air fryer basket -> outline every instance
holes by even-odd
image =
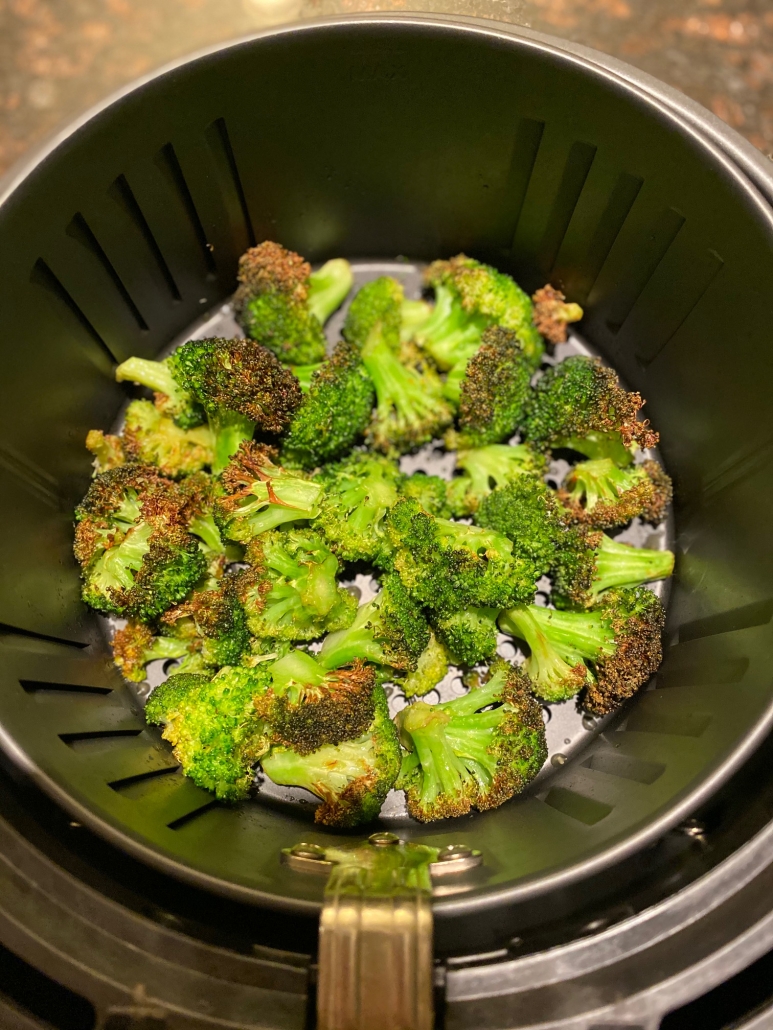
[[[251,243],[272,237],[318,261],[334,256],[427,259],[463,250],[511,272],[529,289],[550,279],[587,308],[582,333],[648,400],[647,414],[662,433],[662,455],[674,479],[677,564],[668,617],[666,657],[653,688],[532,795],[493,812],[426,827],[405,823],[400,833],[434,844],[468,843],[484,852],[484,866],[464,892],[436,898],[437,917],[463,916],[567,885],[653,840],[720,784],[766,733],[773,713],[767,657],[773,608],[773,572],[767,539],[770,369],[769,328],[773,319],[773,220],[765,203],[732,163],[677,116],[595,65],[509,32],[425,17],[342,19],[277,31],[199,57],[150,79],[83,122],[18,177],[0,203],[0,307],[4,327],[0,452],[2,495],[0,622],[28,634],[29,648],[10,654],[0,673],[0,742],[7,753],[77,817],[143,859],[212,889],[258,903],[312,914],[319,906],[322,883],[281,866],[280,851],[300,840],[329,841],[304,809],[268,799],[227,808],[181,777],[157,732],[146,728],[135,698],[112,667],[96,617],[82,606],[71,548],[71,511],[92,471],[82,442],[89,427],[109,427],[127,396],[112,378],[113,365],[131,354],[155,355],[232,291],[237,257]],[[51,640],[72,645],[65,661]]]

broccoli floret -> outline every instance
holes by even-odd
[[[94,456],[93,468],[95,476],[127,463],[127,457],[121,437],[111,434],[107,434],[100,430],[90,430],[87,435],[85,443],[86,447]]]
[[[150,621],[184,597],[202,575],[206,565],[205,558],[187,528],[187,498],[181,489],[150,466],[132,464],[113,469],[96,477],[80,505],[76,509],[75,556],[82,568],[84,601],[99,611]]]
[[[424,510],[433,515],[444,518],[450,517],[452,513],[448,498],[448,482],[440,477],[418,472],[404,478],[400,488],[401,495],[406,498],[416,500]]]
[[[433,262],[426,271],[426,282],[437,289],[442,286],[450,290],[460,302],[466,314],[482,316],[489,324],[495,324],[515,332],[522,345],[527,362],[534,368],[538,367],[544,348],[544,343],[533,321],[533,307],[530,298],[514,281],[511,277],[475,260],[461,254],[449,260]]]
[[[337,584],[338,561],[319,534],[305,528],[291,529],[284,531],[271,530],[252,540],[247,548],[245,558],[249,566],[235,574],[233,582],[246,611],[250,631],[254,636],[268,641],[281,640],[295,641],[312,640],[330,631],[344,628],[353,621],[357,604],[351,593]]]
[[[468,363],[480,347],[482,334],[489,320],[477,313],[465,311],[458,294],[439,283],[435,289],[435,304],[420,321],[418,309],[414,309],[412,326],[410,311],[406,322],[406,302],[403,303],[403,339],[414,339],[421,348],[428,353],[439,368],[455,380],[461,379]],[[454,400],[458,400],[458,383]]]
[[[335,745],[361,737],[368,730],[375,716],[377,697],[384,689],[376,684],[375,668],[357,660],[348,668],[329,670],[325,668],[306,652],[294,650],[268,667],[272,677],[272,686],[255,700],[256,711],[266,722],[272,744],[289,748],[301,755],[307,755],[326,745]]]
[[[375,717],[367,732],[359,738],[336,745],[326,745],[309,755],[302,755],[284,747],[273,747],[262,763],[264,772],[277,784],[302,787],[319,797],[323,803],[315,809],[315,822],[324,825],[345,828],[365,823],[377,817],[388,792],[393,786],[400,768],[400,749],[395,728],[389,717],[387,701],[383,690],[376,690],[374,694],[376,705]]]
[[[407,342],[415,337],[429,319],[433,313],[433,306],[424,300],[408,300],[404,299],[401,303],[401,322],[400,337],[403,342]]]
[[[387,530],[394,548],[393,565],[407,589],[417,600],[438,615],[445,616],[469,607],[508,607],[515,603],[534,598],[536,571],[530,561],[512,555],[513,545],[509,539],[493,531],[433,517],[412,500],[400,500],[387,515]]]
[[[430,632],[426,619],[397,576],[391,572],[383,577],[381,591],[372,601],[360,606],[349,628],[329,634],[323,642],[318,658],[323,667],[332,669],[347,665],[356,659],[362,659],[405,671],[415,671],[420,656],[430,642]]]
[[[513,553],[528,559],[535,565],[540,575],[547,573],[555,563],[556,548],[560,546],[567,534],[563,519],[563,509],[538,473],[525,472],[504,485],[496,488],[482,500],[474,516],[476,524],[504,535],[513,542]]]
[[[220,800],[234,801],[247,797],[251,786],[254,766],[267,751],[269,744],[264,725],[254,706],[254,698],[266,690],[271,678],[264,665],[255,668],[225,667],[213,677],[189,674],[174,675],[154,690],[147,703],[145,713],[148,722],[164,724],[163,736],[172,743],[174,752],[184,771],[197,785],[214,792]]]
[[[485,447],[459,450],[456,456],[457,469],[462,469],[462,474],[454,477],[448,485],[448,498],[453,514],[463,516],[474,514],[483,498],[496,488],[505,484],[524,472],[544,472],[547,466],[543,457],[525,445],[493,444]]]
[[[172,419],[180,428],[191,429],[203,424],[206,418],[204,410],[201,405],[180,380],[174,363],[169,357],[161,361],[132,357],[117,366],[115,376],[117,381],[127,381],[147,387],[154,392],[155,405],[162,414]]]
[[[493,665],[490,680],[462,697],[432,706],[420,701],[402,710],[397,718],[401,741],[410,749],[404,757],[396,786],[405,791],[408,810],[413,818],[426,822],[465,814],[473,808],[484,810],[497,807],[523,790],[539,771],[547,756],[544,725],[540,706],[531,696],[520,672],[501,660]]]
[[[536,291],[532,298],[534,306],[533,317],[534,324],[541,335],[553,344],[557,344],[565,342],[567,338],[567,324],[581,320],[584,313],[579,304],[566,302],[564,294],[548,284]]]
[[[224,493],[221,482],[202,471],[188,476],[180,482],[180,487],[187,497],[188,528],[190,533],[196,537],[207,564],[206,579],[196,585],[200,589],[216,589],[230,563],[241,561],[243,557],[243,548],[238,544],[232,542],[224,541],[214,515],[215,500]]]
[[[383,566],[391,552],[391,546],[385,534],[384,522],[387,511],[398,501],[404,477],[395,462],[385,457],[362,453],[356,453],[338,463],[323,468],[313,479],[324,491],[320,513],[315,524],[325,535],[333,550],[346,561],[368,561]]]
[[[526,439],[538,448],[570,448],[592,459],[610,458],[621,467],[630,464],[637,447],[644,449],[655,446],[659,438],[646,421],[638,420],[637,415],[644,402],[639,394],[623,390],[614,371],[603,366],[599,360],[580,356],[572,356],[548,369],[536,384],[530,409],[526,417],[524,428]]]
[[[181,428],[148,400],[134,400],[127,408],[122,436],[118,437],[91,430],[87,437],[86,447],[96,455],[98,472],[130,462],[136,462],[157,466],[163,475],[173,478],[189,475],[211,465],[214,459],[213,438],[209,427],[203,426],[187,430]]]
[[[301,365],[319,361],[324,357],[326,345],[323,323],[342,302],[352,285],[352,275],[349,263],[342,259],[331,260],[312,274],[310,265],[299,255],[271,241],[266,241],[244,253],[240,260],[238,275],[240,285],[233,299],[233,307],[237,318],[251,337],[274,353],[285,363]]]
[[[133,682],[142,682],[145,678],[146,665],[155,660],[181,659],[189,655],[189,641],[155,634],[153,628],[146,624],[133,620],[128,620],[126,626],[116,631],[111,642],[114,662],[125,678]]]
[[[310,386],[283,440],[281,458],[284,465],[310,470],[326,462],[338,459],[349,453],[354,445],[363,435],[370,421],[374,402],[374,388],[361,360],[358,348],[347,341],[340,341],[328,361],[324,362],[312,376]]]
[[[216,499],[214,513],[221,532],[229,539],[244,543],[266,531],[288,522],[313,519],[317,516],[324,491],[322,485],[307,478],[301,473],[290,472],[274,463],[275,450],[252,443],[243,443],[221,477],[227,495]]]
[[[672,494],[671,479],[657,462],[650,461],[620,469],[608,458],[579,463],[570,470],[558,495],[566,510],[568,521],[583,523],[598,530],[625,524],[636,516],[655,525],[664,519]]]
[[[674,555],[670,551],[639,548],[610,539],[605,534],[582,527],[578,527],[565,534],[555,556],[553,570],[555,603],[560,607],[588,607],[605,591],[613,587],[635,587],[644,583],[669,577],[673,573]]]
[[[424,695],[435,688],[447,674],[450,661],[450,657],[446,648],[431,629],[429,642],[417,660],[416,668],[402,678],[396,680],[399,684],[401,690],[407,698]]]
[[[367,432],[368,440],[374,448],[388,454],[399,454],[414,450],[440,434],[452,422],[452,412],[442,396],[442,384],[434,369],[429,366],[416,347],[410,344],[400,344],[400,319],[402,288],[395,280],[383,277],[364,286],[353,300],[343,330],[345,338],[360,349],[363,363],[375,387],[376,410]]]
[[[494,608],[470,608],[433,621],[434,627],[440,639],[450,653],[451,659],[455,665],[472,666],[489,659],[495,653],[497,644],[497,621],[498,610]]]

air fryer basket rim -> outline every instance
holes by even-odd
[[[495,23],[439,16],[378,14],[329,17],[298,25],[278,27],[213,47],[176,61],[116,92],[56,134],[8,174],[0,198],[0,206],[57,149],[93,119],[130,94],[184,66],[217,53],[265,39],[331,31],[352,26],[374,24],[446,30],[450,34],[488,37],[553,55],[607,81],[611,88],[625,93],[685,134],[712,156],[767,221],[771,220],[770,208],[744,171],[773,196],[773,177],[749,143],[692,102],[640,72],[592,50],[537,33]],[[547,874],[527,877],[511,887],[492,887],[474,895],[437,899],[433,905],[439,917],[476,913],[507,902],[512,903],[575,883],[623,859],[664,834],[713,794],[762,742],[773,724],[773,701],[743,740],[694,788],[688,789],[638,830],[582,860]],[[219,879],[182,863],[143,843],[124,828],[119,829],[81,803],[26,757],[5,731],[0,728],[0,742],[7,755],[78,820],[143,861],[198,886],[245,902],[308,914],[319,911],[319,903],[296,899],[280,898],[257,889]]]

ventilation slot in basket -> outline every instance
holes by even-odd
[[[181,294],[158,244],[125,176],[120,174],[114,182],[109,191],[111,195],[123,208],[126,214],[135,226],[146,245],[168,289],[172,300],[178,303],[181,299]]]
[[[219,118],[209,126],[205,134],[209,145],[221,165],[224,164],[227,169],[240,206],[250,246],[255,246],[256,240],[245,194],[224,118]]]
[[[200,217],[173,146],[170,142],[159,150],[157,158],[158,164],[163,167],[176,190],[187,215],[192,230],[199,244],[204,261],[208,271],[208,275],[214,277],[217,271],[217,267],[212,245],[208,240]]]
[[[42,288],[59,302],[77,322],[80,329],[84,330],[103,356],[107,357],[109,364],[108,368],[112,369],[118,360],[102,337],[70,294],[44,260],[39,258],[35,263],[30,276],[31,283]]]
[[[558,191],[550,213],[544,235],[536,256],[537,265],[548,279],[554,266],[595,157],[597,148],[584,142],[575,142],[570,149]]]

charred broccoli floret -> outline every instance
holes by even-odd
[[[145,678],[147,665],[156,660],[184,659],[190,655],[189,641],[159,634],[148,624],[130,619],[123,628],[116,631],[111,642],[114,662],[126,679],[135,682],[142,682]]]
[[[387,511],[399,500],[403,477],[396,463],[386,457],[362,453],[356,453],[338,463],[324,468],[314,476],[314,481],[324,492],[319,515],[315,524],[324,534],[333,550],[346,561],[369,561],[383,566],[391,552],[391,546],[385,534],[384,522]]]
[[[505,535],[513,542],[513,552],[533,562],[540,575],[547,573],[555,563],[556,548],[560,546],[567,534],[563,519],[563,510],[557,501],[554,492],[549,489],[538,473],[525,472],[504,485],[496,488],[482,500],[474,516],[477,524]]]
[[[383,277],[364,286],[355,297],[348,312],[343,332],[346,339],[359,348],[363,363],[375,387],[376,410],[367,432],[368,439],[374,448],[383,452],[398,454],[413,450],[442,433],[452,420],[452,413],[442,396],[442,384],[436,373],[412,344],[400,344],[402,288],[394,279]]]
[[[404,677],[395,679],[402,691],[407,698],[424,695],[435,688],[447,674],[450,661],[450,657],[446,648],[431,628],[429,642],[418,658],[415,669],[408,672]]]
[[[577,464],[570,470],[558,495],[565,509],[569,521],[583,523],[598,530],[625,524],[637,515],[648,523],[657,524],[663,520],[672,496],[672,486],[670,478],[656,461],[646,461],[638,465],[619,468],[609,457]]]
[[[536,291],[532,298],[534,306],[533,317],[534,324],[541,335],[553,344],[558,344],[566,341],[568,324],[578,321],[583,317],[584,311],[577,303],[567,303],[564,294],[548,284]]]
[[[254,698],[268,688],[270,676],[265,667],[260,665],[255,668],[225,667],[213,677],[189,674],[174,675],[154,690],[147,703],[145,713],[148,722],[163,724],[163,736],[172,743],[175,755],[182,765],[183,772],[199,786],[214,792],[218,799],[233,801],[247,797],[251,786],[254,766],[267,751],[269,744],[264,725],[254,706]]]
[[[352,623],[348,628],[329,634],[323,642],[318,658],[320,664],[327,668],[334,669],[360,659],[406,671],[415,671],[420,656],[430,642],[430,632],[427,622],[419,606],[412,598],[396,575],[389,573],[383,577],[381,590],[374,599],[359,607]]]
[[[313,519],[318,515],[324,487],[301,474],[290,472],[274,463],[275,450],[252,443],[243,443],[221,477],[226,494],[216,500],[214,512],[217,523],[226,538],[244,543],[266,531],[288,522]]]
[[[578,527],[565,534],[555,556],[553,568],[554,588],[554,600],[559,607],[588,607],[605,591],[613,587],[635,587],[643,583],[670,577],[674,566],[674,555],[671,551],[640,548],[613,540],[604,534],[584,527]]]
[[[457,469],[462,470],[462,474],[454,477],[448,485],[447,491],[449,503],[454,515],[463,516],[474,514],[483,498],[496,488],[505,484],[524,472],[534,472],[542,474],[547,467],[543,457],[526,445],[491,444],[485,447],[458,450],[456,457]]]
[[[240,285],[233,299],[234,310],[237,318],[251,337],[272,351],[285,363],[301,365],[319,361],[324,357],[326,344],[323,325],[345,298],[352,284],[352,273],[348,262],[342,259],[330,260],[313,274],[310,266],[301,256],[269,240],[245,252],[240,259],[238,277]]]
[[[249,542],[245,556],[248,567],[236,573],[233,579],[234,587],[244,606],[250,631],[254,636],[268,641],[277,640],[297,641],[312,640],[330,631],[341,629],[352,623],[357,605],[355,598],[337,583],[338,561],[319,534],[305,528],[283,530],[270,530]]]
[[[455,665],[472,666],[491,658],[497,648],[497,622],[498,610],[494,608],[469,608],[446,617],[434,620],[434,628],[448,651]]]
[[[284,747],[274,747],[262,762],[263,771],[277,784],[302,787],[319,797],[323,803],[315,809],[315,822],[324,825],[344,828],[358,825],[376,818],[389,791],[393,786],[400,768],[400,749],[395,728],[389,717],[386,697],[382,691],[375,691],[375,716],[369,728],[361,737],[334,745],[326,745],[306,756]]]
[[[497,807],[523,790],[539,771],[547,756],[544,725],[540,706],[531,696],[520,672],[501,660],[494,664],[489,680],[462,697],[432,706],[420,701],[402,710],[397,717],[400,739],[409,751],[404,755],[396,787],[404,790],[410,815],[423,822],[462,815],[474,808],[483,810]]]
[[[572,356],[548,369],[536,384],[531,405],[524,424],[526,439],[538,448],[570,448],[592,459],[610,458],[619,466],[629,465],[637,448],[647,449],[655,446],[659,438],[646,421],[638,420],[637,415],[644,402],[639,394],[623,390],[614,371],[603,366],[599,360],[580,356]]]
[[[410,594],[420,603],[439,615],[446,616],[469,607],[508,607],[519,601],[531,600],[535,590],[536,570],[528,560],[513,556],[513,544],[509,539],[493,531],[433,517],[412,500],[400,500],[387,516],[387,531],[394,547],[393,565]]]
[[[404,478],[401,484],[400,493],[405,498],[416,500],[424,510],[433,515],[444,518],[450,517],[452,513],[448,498],[448,482],[440,477],[418,472]]]
[[[347,341],[340,341],[330,358],[312,375],[309,388],[282,442],[281,459],[285,465],[309,470],[348,454],[356,442],[361,439],[370,421],[375,396],[373,385],[362,363],[358,348]]]
[[[268,667],[273,681],[268,690],[255,698],[256,710],[266,723],[272,744],[289,748],[301,755],[307,755],[326,745],[334,745],[361,737],[368,730],[375,716],[377,697],[383,693],[383,687],[377,686],[375,668],[357,660],[350,667],[333,670],[326,669],[309,654],[299,650],[294,650]]]
[[[150,621],[184,597],[204,572],[206,561],[195,540],[188,532],[187,498],[178,485],[160,475],[157,469],[146,465],[132,464],[113,469],[96,477],[80,505],[76,509],[75,556],[82,568],[84,601],[100,611]]]

